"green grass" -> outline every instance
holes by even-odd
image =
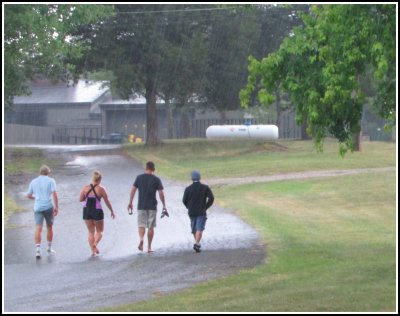
[[[396,308],[396,176],[395,171],[336,177],[248,184],[237,186],[217,186],[213,188],[217,203],[222,207],[233,211],[258,230],[267,245],[268,256],[265,263],[251,270],[243,271],[232,276],[206,282],[194,287],[147,301],[110,308],[102,311],[150,312],[394,312]],[[363,152],[346,155],[344,159],[339,156],[337,143],[331,141],[325,142],[323,154],[316,154],[311,142],[291,141],[281,141],[274,143],[188,140],[184,141],[171,141],[160,147],[126,146],[127,151],[144,164],[148,160],[155,161],[158,174],[177,180],[186,180],[192,168],[200,170],[205,178],[256,175],[326,169],[353,169],[396,166],[396,143],[363,143]]]
[[[8,219],[11,214],[15,212],[21,212],[26,211],[26,210],[18,206],[13,199],[8,196],[8,194],[5,194],[4,199],[4,207],[3,211],[4,215],[4,222],[7,222]],[[6,191],[7,193],[7,188],[6,186],[3,188],[5,193]]]
[[[41,165],[46,164],[50,166],[56,163],[54,160],[48,159],[44,156],[42,149],[34,148],[4,148],[4,173],[6,178],[15,176],[20,175],[26,173],[31,173],[38,174]],[[5,222],[6,222],[8,218],[13,212],[17,212],[26,211],[26,210],[19,207],[11,197],[7,193],[7,186],[5,185],[3,189],[4,195],[4,208],[3,210]],[[27,186],[30,184],[28,182]]]
[[[396,177],[394,172],[379,173],[307,180],[277,182],[225,187],[214,190],[217,202],[226,208],[237,211],[240,216],[258,230],[267,244],[268,256],[265,264],[248,271],[243,271],[235,275],[204,283],[189,289],[152,300],[113,308],[104,311],[155,312],[230,312],[392,312],[396,310],[396,196],[395,184]]]
[[[221,207],[234,211],[247,222],[256,228],[267,245],[267,258],[265,263],[251,270],[243,271],[234,275],[206,282],[196,286],[151,300],[110,308],[102,311],[133,312],[391,312],[396,311],[396,175],[394,171],[346,176],[248,184],[239,186],[223,186],[213,187],[216,201]],[[354,169],[396,166],[396,143],[364,142],[360,152],[340,157],[337,142],[325,141],[324,153],[316,154],[312,142],[294,141],[262,142],[187,140],[166,142],[163,146],[151,147],[136,144],[124,146],[127,152],[142,163],[152,159],[156,164],[156,174],[176,180],[187,180],[192,169],[199,169],[204,178],[253,176],[298,171],[337,169]],[[21,161],[17,171],[27,166],[26,161]]]
[[[4,148],[4,169],[5,173],[11,174],[32,173],[38,174],[40,166],[47,163],[51,168],[51,165],[57,163],[53,160],[44,158],[43,149],[33,148],[24,148]]]
[[[361,152],[348,153],[343,159],[339,154],[339,146],[337,142],[330,140],[325,141],[323,154],[317,153],[312,141],[296,141],[280,140],[276,142],[269,142],[253,140],[227,140],[223,141],[215,140],[191,139],[178,141],[174,140],[166,141],[164,145],[153,147],[142,144],[134,144],[124,145],[124,149],[133,157],[144,164],[151,159],[156,165],[156,173],[172,179],[181,181],[188,180],[191,170],[196,169],[201,172],[203,179],[219,177],[240,177],[277,174],[278,173],[336,169],[351,169],[396,166],[396,160],[395,152],[396,143],[368,142],[363,143]]]

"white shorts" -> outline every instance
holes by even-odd
[[[156,227],[156,219],[157,211],[155,210],[138,210],[138,227],[152,228]]]

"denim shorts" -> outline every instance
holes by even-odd
[[[38,226],[43,226],[43,223],[45,219],[46,221],[46,225],[48,226],[52,226],[54,221],[53,208],[50,209],[45,211],[34,212],[35,225]]]
[[[198,216],[196,217],[190,217],[191,221],[191,224],[192,234],[195,234],[197,230],[198,231],[204,231],[207,218],[206,216]]]

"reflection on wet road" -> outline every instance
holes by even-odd
[[[63,166],[54,170],[51,176],[56,180],[60,209],[54,225],[54,248],[58,254],[36,261],[34,254],[34,223],[32,212],[14,214],[8,221],[8,225],[19,227],[5,229],[3,245],[4,257],[4,312],[76,312],[152,298],[157,293],[180,289],[196,283],[260,264],[265,258],[265,248],[260,243],[259,237],[254,229],[232,214],[215,206],[208,213],[208,219],[202,243],[204,251],[197,255],[192,248],[193,242],[187,212],[182,203],[184,187],[174,185],[167,179],[162,179],[165,190],[166,202],[170,217],[161,219],[159,211],[153,244],[154,254],[140,253],[137,248],[139,242],[136,214],[128,216],[127,207],[131,188],[136,176],[145,171],[138,163],[120,153],[119,146],[50,146],[46,148],[49,155],[62,158],[67,161]],[[115,221],[111,219],[109,211],[104,202],[105,226],[103,238],[99,245],[100,256],[91,259],[87,236],[87,230],[82,218],[82,204],[78,200],[81,188],[90,182],[93,170],[99,170],[103,177],[102,184],[106,189],[116,215]],[[14,186],[12,195],[18,203],[31,210],[33,203],[24,197],[29,183]],[[45,249],[45,228],[42,235],[42,249]],[[133,202],[136,211],[137,195]]]

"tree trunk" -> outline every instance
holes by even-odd
[[[304,140],[309,140],[312,138],[308,135],[307,131],[308,123],[308,118],[307,120],[308,115],[305,115],[303,119],[303,123],[301,127],[301,139]]]
[[[169,139],[173,139],[173,123],[172,110],[170,104],[170,99],[168,96],[165,100],[166,113],[167,117],[168,127],[168,137]]]
[[[226,114],[226,112],[224,111],[220,111],[220,121],[221,119],[220,124],[222,125],[226,124],[227,119]]]
[[[280,127],[281,119],[282,111],[283,113],[281,106],[281,102],[280,93],[278,92],[276,92],[276,110],[277,112],[276,127],[277,125],[279,129]]]
[[[354,147],[354,151],[361,152],[361,130],[360,132],[356,132],[353,136]]]
[[[354,151],[355,151],[361,152],[361,122],[359,122],[359,131],[355,133],[354,133],[353,137],[354,147]],[[355,98],[358,91],[353,91],[352,96],[350,97]],[[358,75],[357,78],[358,83],[360,84],[360,75]]]
[[[189,138],[190,136],[190,131],[189,112],[189,108],[187,104],[185,97],[183,100],[183,103],[181,111],[181,130],[182,138]]]
[[[158,122],[157,118],[156,97],[156,93],[155,84],[153,81],[149,81],[146,85],[146,91],[145,95],[146,101],[147,128],[146,139],[146,145],[156,145],[160,143],[160,140],[158,136]]]

